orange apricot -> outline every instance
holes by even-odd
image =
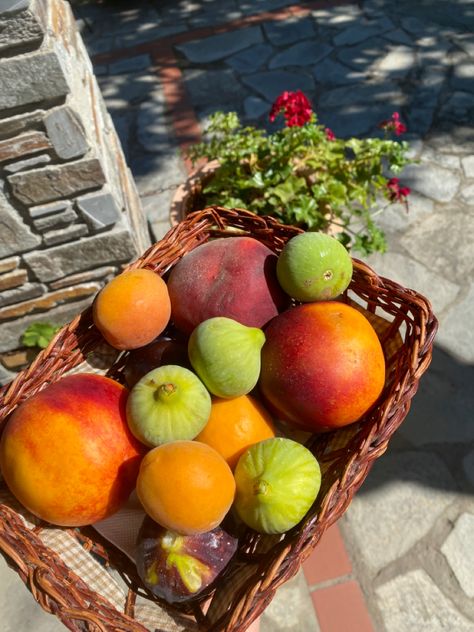
[[[151,342],[163,331],[169,322],[171,311],[170,300],[166,283],[159,275],[148,269],[143,268],[126,271],[112,279],[98,294],[93,305],[93,321],[108,343],[115,348],[122,350],[139,348]]]
[[[270,414],[255,398],[246,395],[230,399],[213,398],[210,417],[207,424],[195,439],[211,446],[221,454],[233,470],[242,454],[248,447],[258,442],[275,436],[275,431]]]
[[[147,453],[141,463],[136,488],[138,497],[148,515],[165,528],[184,535],[191,535],[208,531],[219,525],[231,507],[235,493],[235,481],[231,470],[222,456],[215,450],[206,444],[195,441],[180,440],[160,445]]]

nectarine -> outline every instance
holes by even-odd
[[[382,347],[375,331],[366,317],[352,306],[336,301],[323,301],[298,306],[279,315],[265,329],[266,341],[262,349],[262,365],[259,383],[261,392],[267,404],[281,419],[306,430],[319,432],[341,427],[356,421],[372,406],[381,393],[385,379],[385,362]]]
[[[62,526],[83,526],[104,519],[119,509],[134,488],[144,447],[129,432],[126,420],[125,405],[128,393],[127,389],[111,379],[95,374],[77,374],[60,379],[21,404],[8,420],[0,444],[0,468],[5,481],[13,494],[29,511],[48,522]]]

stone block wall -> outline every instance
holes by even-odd
[[[64,324],[89,304],[101,286],[128,262],[136,258],[149,244],[149,233],[138,195],[110,117],[104,105],[87,52],[77,30],[69,5],[63,0],[0,0],[0,370],[14,368],[25,360],[19,352],[21,335],[28,325],[35,322]]]

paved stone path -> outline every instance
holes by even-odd
[[[331,529],[297,578],[282,588],[262,618],[262,632],[414,632],[462,632],[474,629],[474,400],[472,395],[474,350],[474,258],[473,254],[474,202],[474,8],[471,1],[423,0],[365,0],[358,5],[345,2],[311,2],[294,5],[284,0],[135,1],[133,10],[120,3],[73,5],[109,110],[123,144],[153,232],[157,240],[168,228],[168,209],[173,190],[187,175],[179,150],[197,139],[208,114],[217,109],[235,109],[246,121],[264,125],[273,99],[283,90],[302,89],[310,98],[321,121],[340,136],[364,136],[376,133],[376,124],[399,110],[418,163],[405,170],[400,179],[412,188],[410,212],[394,207],[379,218],[389,242],[388,254],[371,256],[367,261],[381,274],[428,295],[441,324],[431,368],[423,378],[409,414],[383,458],[375,466],[338,526]],[[7,631],[31,629],[9,620]]]

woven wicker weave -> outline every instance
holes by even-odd
[[[124,630],[137,632],[149,629],[242,632],[267,606],[279,586],[295,575],[301,564],[317,544],[324,531],[342,515],[376,459],[383,455],[390,439],[407,414],[420,378],[429,365],[437,326],[429,301],[417,293],[380,276],[355,258],[353,280],[343,299],[364,310],[376,329],[384,349],[388,368],[385,388],[377,404],[359,423],[338,431],[309,438],[307,444],[320,461],[323,473],[323,486],[316,502],[302,523],[282,536],[264,536],[248,531],[241,538],[238,554],[212,592],[190,604],[173,609],[156,600],[141,587],[134,566],[127,557],[100,537],[92,527],[73,530],[53,529],[41,521],[25,522],[17,504],[7,496],[4,484],[0,485],[0,549],[44,609],[56,614],[70,630]],[[147,267],[163,275],[186,253],[212,237],[248,234],[261,241],[278,253],[289,238],[300,232],[298,228],[281,225],[272,218],[261,218],[245,210],[213,207],[192,214],[169,231],[163,240],[154,245],[128,268]],[[50,383],[78,367],[104,343],[94,325],[89,308],[60,331],[45,351],[9,385],[0,390],[0,428],[4,427],[7,417],[19,404]],[[64,533],[80,547],[80,551],[110,568],[118,570],[127,583],[128,592],[122,606],[96,592],[78,570],[73,571],[54,548],[54,534]],[[138,616],[139,604],[143,612],[143,596],[162,607],[172,625],[146,624],[147,618]],[[124,358],[122,353],[106,373],[121,381]]]

